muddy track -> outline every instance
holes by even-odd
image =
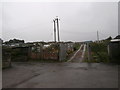
[[[84,44],[82,44],[78,50],[70,59],[70,60],[67,61],[70,62],[77,62],[78,63],[83,61],[85,52],[86,50],[86,45]]]

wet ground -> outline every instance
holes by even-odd
[[[95,63],[90,63],[92,64],[86,63],[73,63],[69,62],[65,63],[45,63],[29,62],[26,63],[24,62],[15,63],[16,62],[12,63],[12,68],[7,69],[3,70],[3,87],[6,88],[6,87],[13,88],[13,87],[16,88],[117,88],[118,86],[118,66],[116,65],[111,64]]]

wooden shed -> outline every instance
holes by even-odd
[[[114,62],[120,63],[120,39],[118,38],[114,38],[116,39],[111,40],[108,46],[108,53],[111,61]],[[117,35],[117,37],[118,37],[118,36]]]

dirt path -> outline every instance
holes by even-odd
[[[85,52],[86,50],[86,44],[82,44],[79,49],[73,56],[74,57],[69,58],[71,59],[67,61],[69,62],[74,62],[79,63],[83,61]]]

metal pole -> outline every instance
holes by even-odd
[[[54,39],[56,43],[56,27],[55,20],[53,20],[54,24]]]
[[[97,40],[99,43],[99,34],[97,30]]]
[[[119,22],[118,29],[118,35],[120,35],[120,17],[118,17],[118,24]],[[118,16],[120,16],[120,2],[118,2]]]
[[[56,18],[57,22],[57,26],[58,34],[58,42],[60,42],[59,30],[59,25],[58,18]]]
[[[88,55],[88,62],[90,59],[90,54],[89,43],[87,43],[87,47]]]

